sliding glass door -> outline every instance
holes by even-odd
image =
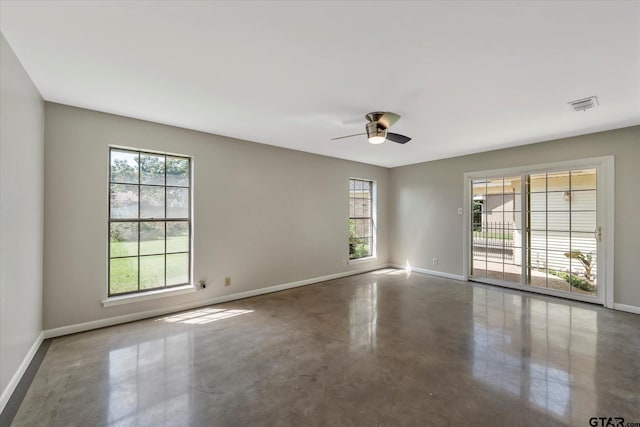
[[[466,174],[469,219],[468,234],[468,278],[474,281],[519,288],[586,301],[604,302],[601,286],[604,279],[600,273],[600,252],[605,249],[601,243],[602,229],[598,220],[603,218],[598,183],[603,182],[599,170],[602,166],[576,162],[567,167],[550,166],[516,170],[496,171]]]
[[[529,224],[527,260],[527,284],[537,287],[584,295],[597,296],[597,189],[597,172],[595,168],[531,174],[526,176],[528,188],[527,219]]]
[[[521,176],[479,177],[472,181],[472,264],[472,275],[477,278],[491,279],[516,283],[520,283],[522,276],[521,262],[522,252],[522,230],[521,223],[522,181]]]

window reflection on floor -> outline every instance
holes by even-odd
[[[377,302],[377,281],[369,284],[358,287],[350,302],[349,309],[350,344],[352,350],[375,350],[377,346],[377,317],[378,313]]]
[[[108,425],[139,425],[138,421],[147,421],[152,420],[159,425],[189,425],[190,403],[190,371],[192,363],[192,345],[190,332],[146,342],[115,350],[109,351],[109,365]],[[179,419],[174,418],[179,415]]]
[[[473,376],[490,386],[514,395],[562,419],[571,419],[572,381],[579,374],[581,385],[590,388],[594,386],[596,346],[597,342],[596,334],[584,334],[583,331],[597,331],[597,312],[591,310],[532,299],[528,297],[482,288],[474,288],[474,327]],[[591,404],[595,408],[596,402],[594,397]]]
[[[408,272],[402,269],[392,268],[387,268],[385,269],[377,270],[370,273],[370,274],[375,275],[403,275],[407,273]]]
[[[237,316],[254,312],[254,310],[223,309],[217,308],[203,308],[205,309],[194,310],[175,314],[158,319],[157,321],[172,323],[178,322],[188,324],[206,324],[212,322]]]

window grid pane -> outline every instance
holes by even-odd
[[[161,288],[190,284],[191,242],[191,196],[190,192],[191,172],[191,159],[185,157],[132,150],[111,148],[110,153],[109,204],[109,269],[108,292],[109,296],[141,292]]]
[[[374,234],[373,213],[374,209],[372,197],[373,189],[373,181],[357,179],[349,179],[349,259],[355,259],[373,256],[373,232]]]

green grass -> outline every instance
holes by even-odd
[[[156,254],[160,255],[140,256],[140,270],[138,267],[137,242],[111,242],[111,253],[113,257],[134,255],[126,258],[118,258],[110,260],[110,286],[111,294],[115,294],[134,291],[138,291],[138,271],[140,278],[140,290],[157,288],[165,286],[165,268],[164,239],[140,242],[140,255]],[[189,257],[187,253],[180,253],[174,254],[166,253],[166,286],[188,283],[189,278]],[[188,251],[188,236],[177,236],[167,238],[167,251]]]
[[[138,241],[117,241],[111,240],[111,257],[133,256],[137,255],[138,245]],[[188,236],[171,236],[167,238],[167,252],[184,252],[189,250],[189,240]],[[160,239],[156,240],[140,241],[140,254],[143,255],[160,254],[164,253],[164,240]]]
[[[500,239],[511,240],[512,238],[512,233],[490,232],[474,231],[473,233],[473,237],[483,237],[496,239]]]

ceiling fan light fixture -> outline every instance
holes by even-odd
[[[383,136],[373,136],[368,138],[369,143],[374,144],[380,144],[382,143],[387,139]]]
[[[381,127],[376,123],[368,123],[366,126],[367,135],[369,143],[374,144],[379,144],[383,143],[386,139],[387,134],[387,130],[385,128]]]

